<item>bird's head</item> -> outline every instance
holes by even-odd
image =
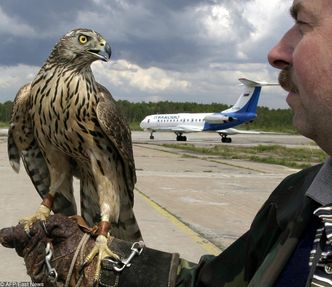
[[[79,28],[81,29],[75,29],[69,32],[61,38],[54,48],[51,54],[50,58],[58,62],[67,63],[76,63],[82,65],[86,64],[89,65],[93,62],[97,60],[108,61],[111,56],[111,47],[101,35],[93,30]]]

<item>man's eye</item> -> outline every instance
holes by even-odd
[[[310,31],[312,29],[312,25],[311,27],[310,23],[297,19],[296,22],[296,26],[298,26],[299,31],[303,34]]]
[[[296,24],[301,25],[307,25],[307,23],[303,21],[299,20],[296,20]]]

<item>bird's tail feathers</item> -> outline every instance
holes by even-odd
[[[7,145],[9,161],[11,166],[16,173],[19,173],[20,167],[20,153],[18,148],[14,140],[14,138],[12,134],[12,131],[9,127],[8,134],[8,140]]]
[[[110,231],[111,235],[117,238],[124,239],[122,240],[132,241],[143,240],[142,235],[135,216],[134,213],[131,202],[130,203],[129,198],[126,194],[125,198],[121,198],[121,207],[120,212],[119,219],[117,223],[113,222],[111,225]],[[125,200],[127,196],[128,200]]]
[[[93,181],[91,180],[91,176],[90,176],[81,169],[80,186],[80,196],[81,214],[82,216],[90,227],[92,227],[100,222],[100,209],[98,199],[98,194]]]

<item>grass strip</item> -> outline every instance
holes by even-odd
[[[204,147],[195,146],[192,144],[163,144],[164,147],[180,149],[185,151],[203,155],[217,156],[223,159],[235,159],[252,161],[257,162],[282,165],[288,167],[302,169],[324,161],[327,156],[322,150],[315,147],[291,148],[280,145],[260,145],[251,147],[247,147],[219,145]]]

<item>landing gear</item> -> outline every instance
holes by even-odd
[[[154,139],[153,132],[152,130],[150,134],[150,139],[153,140]]]
[[[182,135],[182,133],[177,132],[175,133],[176,135],[176,140],[179,142],[183,142],[187,141],[187,137]]]
[[[187,137],[186,136],[182,136],[182,134],[180,133],[175,134],[177,135],[176,140],[179,141],[186,141],[187,139]]]
[[[226,143],[231,143],[232,141],[232,139],[228,137],[226,136],[228,135],[222,135],[221,140],[221,142]]]

